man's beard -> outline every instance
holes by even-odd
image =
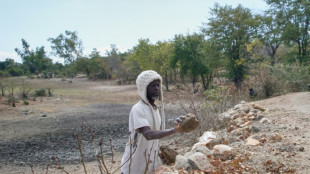
[[[154,100],[155,100],[159,99],[159,95],[152,95],[151,99]]]

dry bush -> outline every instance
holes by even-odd
[[[201,88],[197,89],[192,89],[191,85],[183,85],[182,87],[178,86],[178,89],[172,90],[169,95],[165,95],[165,99],[166,103],[174,106],[179,105],[178,107],[174,107],[174,111],[168,111],[169,115],[173,115],[173,118],[175,118],[179,115],[184,115],[188,113],[192,113],[196,115],[199,120],[200,124],[199,128],[192,132],[182,135],[188,138],[190,142],[189,146],[197,142],[198,137],[200,137],[205,131],[210,130],[218,130],[224,128],[225,126],[220,120],[218,116],[221,113],[226,111],[231,108],[242,100],[244,100],[248,94],[242,89],[236,89],[233,85],[229,85],[226,86],[222,85],[209,90],[205,91]],[[166,105],[166,112],[168,109]],[[185,90],[179,90],[183,88]]]

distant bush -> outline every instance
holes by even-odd
[[[46,90],[44,89],[38,89],[40,90],[35,90],[34,94],[35,92],[35,96],[39,97],[42,96],[46,96]]]
[[[29,105],[29,102],[26,100],[24,100],[23,103],[25,105]]]
[[[49,88],[47,88],[48,92],[48,96],[50,97],[53,96],[53,90]]]
[[[274,72],[274,76],[280,81],[284,84],[285,89],[286,89],[291,92],[294,92],[307,91],[310,80],[310,70],[309,66],[306,66],[296,63],[293,64],[286,64],[288,65],[280,64],[276,65],[273,70]]]

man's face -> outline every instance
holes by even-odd
[[[153,101],[157,99],[159,99],[160,91],[160,80],[155,80],[153,81],[148,85],[147,90],[147,97],[149,101]]]

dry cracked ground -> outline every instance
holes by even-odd
[[[30,85],[45,88],[51,87],[54,91],[54,97],[37,98],[36,101],[29,100],[29,105],[24,105],[20,101],[15,108],[0,103],[0,173],[32,173],[31,164],[35,173],[46,173],[48,164],[48,173],[63,173],[55,164],[51,157],[55,157],[68,173],[85,173],[80,163],[81,157],[78,148],[76,134],[80,135],[88,173],[99,173],[89,128],[94,132],[94,140],[96,145],[102,139],[106,162],[112,172],[116,169],[116,173],[121,173],[117,169],[120,164],[120,160],[125,144],[128,139],[128,115],[132,106],[139,98],[134,85],[127,85],[117,86],[111,81],[106,82],[75,78],[65,82],[60,79],[42,80],[33,79],[27,81]],[[260,173],[267,173],[264,164],[268,159],[288,166],[294,169],[296,173],[310,173],[310,134],[309,130],[310,120],[310,92],[294,93],[255,102],[268,108],[270,112],[264,116],[272,122],[260,126],[261,133],[268,132],[279,133],[284,139],[279,142],[262,144],[254,147],[250,146],[244,149],[252,153],[248,164],[259,169]],[[115,164],[111,162],[110,137],[112,139]],[[167,115],[170,120],[180,114],[178,110],[174,113]],[[167,139],[161,143],[174,145],[175,141]],[[184,147],[177,145],[181,152],[185,153],[189,146]],[[3,97],[0,102],[5,102]],[[80,127],[83,122],[83,128]]]

